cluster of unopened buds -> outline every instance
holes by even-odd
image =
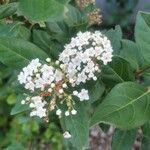
[[[18,76],[18,81],[19,79],[20,84],[24,85],[25,89],[29,90],[29,94],[25,93],[26,97],[22,100],[21,104],[28,104],[31,109],[30,116],[37,116],[44,119],[49,122],[48,117],[50,111],[55,111],[57,116],[58,115],[60,119],[64,113],[65,116],[73,115],[77,114],[74,97],[77,97],[80,101],[84,101],[89,100],[88,90],[82,89],[78,91],[73,89],[81,83],[86,83],[89,79],[97,80],[96,73],[100,72],[100,68],[101,64],[107,65],[106,64],[111,61],[112,57],[112,49],[110,41],[99,31],[93,32],[84,32],[86,33],[79,32],[75,38],[72,38],[70,44],[66,45],[64,50],[60,55],[58,60],[54,62],[49,58],[46,59],[45,62],[41,62],[38,58],[34,59],[25,67],[23,69]],[[70,137],[69,132],[66,132],[64,137]]]

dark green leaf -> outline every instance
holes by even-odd
[[[149,120],[150,108],[150,91],[142,86],[138,84],[131,82],[126,82],[116,85],[97,108],[92,118],[92,125],[102,122],[109,124],[112,124],[117,127],[123,129],[129,129],[141,126]]]
[[[51,39],[51,37],[46,31],[38,30],[33,30],[33,43],[35,43],[38,47],[42,48],[45,52],[53,58],[57,58],[60,52],[61,49],[62,51],[62,48],[60,44],[56,41]]]
[[[0,37],[16,37],[24,39],[29,40],[30,36],[30,32],[26,27],[22,26],[20,22],[16,23],[10,24],[0,24]]]
[[[22,105],[21,102],[24,98],[24,96],[20,95],[19,96],[18,94],[17,99],[15,106],[14,106],[11,111],[11,115],[15,115],[19,113],[25,112],[25,111],[29,110],[29,106],[27,105]]]
[[[69,29],[65,22],[49,22],[45,25],[47,25],[47,28],[50,33],[52,39],[56,40],[61,43],[63,43],[63,44],[68,42],[69,41],[71,37],[70,36]]]
[[[150,50],[149,52],[150,46],[150,38],[147,37],[150,37],[150,13],[139,12],[137,17],[135,29],[135,38],[138,45],[140,49],[141,53],[144,58],[145,62],[145,64],[150,64]]]
[[[7,17],[14,14],[17,10],[18,4],[19,3],[11,3],[9,4],[1,5],[0,8],[0,19]]]
[[[67,139],[67,142],[71,142],[73,147],[74,147],[75,150],[79,150],[83,149],[87,146],[88,142],[89,130],[89,120],[87,112],[88,110],[87,102],[76,102],[76,109],[78,113],[74,116],[71,115],[67,117],[63,116],[61,120],[62,126],[64,131],[66,131],[66,130],[70,132],[72,136],[70,139]]]
[[[65,21],[69,27],[75,27],[73,28],[78,29],[78,31],[82,29],[82,28],[85,29],[86,29],[87,21],[86,17],[76,8],[71,5],[67,5],[68,11],[66,14],[65,19]]]
[[[43,1],[39,0],[20,0],[19,9],[21,13],[25,16],[26,16],[32,21],[38,22],[43,21],[54,21],[62,19],[64,12],[64,8],[65,8],[64,4],[57,2],[59,1],[53,0],[41,0]]]
[[[144,71],[142,77],[143,84],[147,86],[150,86],[150,69],[148,69]]]
[[[113,133],[112,146],[112,150],[131,150],[135,140],[136,136],[136,132],[135,128],[134,130],[124,131],[122,131],[118,129],[116,129],[114,135]]]
[[[150,146],[150,122],[149,122],[142,127],[143,135],[142,143],[141,150],[147,150]]]
[[[105,87],[103,83],[99,81],[98,81],[95,83],[94,84],[92,80],[92,83],[88,85],[87,90],[88,88],[90,99],[90,103],[92,103],[100,99],[103,93],[104,93]]]
[[[44,51],[43,51],[39,48],[33,44],[29,42],[16,38],[0,38],[0,61],[6,65],[12,68],[18,69],[19,68],[23,67],[29,63],[31,59],[38,58],[42,60],[47,58],[48,57]]]
[[[141,58],[142,60],[138,46],[133,42],[128,40],[122,40],[122,46],[121,53],[120,55],[129,62],[132,67],[136,70],[138,70],[140,65],[142,61]]]
[[[120,27],[121,26],[116,26],[115,29],[108,30],[105,34],[111,42],[114,52],[114,54],[119,54],[120,52],[121,45],[122,35],[122,31]]]
[[[124,59],[120,57],[116,56],[114,57],[113,58],[112,62],[107,65],[102,67],[102,71],[101,75],[102,81],[110,87],[111,87],[117,84],[118,83],[126,81],[134,81],[134,77],[133,70],[128,62]]]

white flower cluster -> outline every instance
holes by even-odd
[[[28,66],[24,67],[22,72],[19,74],[18,79],[20,83],[20,84],[24,84],[26,89],[28,89],[32,91],[39,88],[43,91],[45,87],[52,84],[52,86],[55,86],[51,83],[56,82],[58,82],[62,80],[63,76],[63,74],[60,70],[56,69],[52,66],[50,66],[46,64],[42,65],[39,61],[39,59],[35,59],[31,61],[31,62]]]
[[[32,113],[31,111],[30,116],[39,116],[41,118],[46,117],[46,108],[44,108],[46,105],[47,104],[46,101],[43,101],[43,98],[39,96],[34,96],[36,97],[30,97],[32,98],[28,97],[24,100],[22,100],[22,104],[29,103],[29,107],[32,108]]]
[[[68,84],[68,80],[65,76],[65,74],[61,69],[63,65],[64,64],[59,64],[59,61],[54,62],[56,63],[51,62],[50,58],[46,58],[47,63],[43,64],[38,60],[40,59],[35,59],[30,62],[30,64],[23,68],[22,72],[18,75],[18,79],[21,85],[22,84],[23,84],[25,88],[29,90],[32,94],[32,96],[28,95],[26,99],[22,100],[22,104],[28,104],[31,109],[32,107],[32,110],[30,114],[30,116],[38,116],[41,118],[48,118],[48,111],[51,111],[56,109],[56,113],[60,118],[62,114],[62,110],[58,107],[59,105],[64,103],[64,101],[66,102],[67,110],[64,112],[65,116],[69,116],[71,114],[76,116],[77,112],[74,108],[74,104],[75,104],[73,100],[72,95],[75,95],[74,93],[67,93]],[[80,100],[80,101],[87,100],[89,99],[88,92],[88,91],[84,89],[83,88],[79,94],[76,90],[76,95]]]
[[[101,65],[105,65],[112,60],[112,54],[113,50],[110,41],[100,31],[96,31],[94,32],[84,32],[86,33],[79,32],[76,37],[72,38],[70,44],[67,44],[56,62],[52,62],[50,58],[46,58],[46,63],[41,63],[39,59],[34,59],[25,67],[23,69],[18,76],[19,83],[24,85],[24,87],[30,91],[30,94],[26,94],[27,98],[20,103],[24,104],[28,104],[31,109],[30,116],[38,116],[49,122],[48,117],[49,111],[55,110],[60,119],[63,112],[65,116],[73,115],[77,115],[77,111],[75,108],[75,102],[73,98],[75,96],[81,101],[85,101],[89,100],[88,90],[84,89],[84,88],[79,91],[73,90],[75,86],[79,85],[81,83],[86,83],[89,79],[97,80],[97,73],[101,71]],[[66,138],[71,138],[71,134],[67,131],[62,135]],[[61,104],[66,106],[62,109],[67,108],[64,113],[61,108]]]
[[[88,90],[82,89],[80,93],[77,91],[73,91],[73,94],[79,98],[81,100],[79,101],[89,100]]]
[[[76,37],[72,38],[70,43],[66,45],[65,44],[65,48],[62,52],[59,57],[59,61],[61,61],[64,65],[64,71],[65,71],[70,82],[73,86],[78,85],[81,83],[86,83],[86,81],[91,79],[96,80],[97,80],[96,73],[99,72],[100,72],[100,63],[102,63],[105,65],[112,60],[112,54],[113,50],[110,42],[107,37],[102,34],[101,32],[97,31],[93,32],[83,32],[85,33],[79,32]]]

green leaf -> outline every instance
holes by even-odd
[[[24,96],[22,95],[18,95],[17,98],[16,104],[15,105],[12,109],[10,114],[12,115],[16,115],[16,114],[24,112],[28,110],[29,110],[29,106],[27,105],[22,105],[21,102],[24,98]]]
[[[79,10],[71,5],[67,5],[68,11],[65,17],[65,22],[70,26],[75,25],[73,24],[77,24],[82,21],[81,16],[81,14]]]
[[[150,38],[147,37],[150,37],[150,13],[140,12],[139,12],[137,17],[135,29],[135,36],[136,42],[138,45],[140,49],[141,53],[144,58],[145,62],[145,64],[150,64],[150,51],[149,53],[150,45]]]
[[[46,24],[47,28],[50,33],[52,39],[56,40],[61,43],[63,44],[68,42],[70,40],[71,36],[69,32],[69,28],[66,24],[66,23],[62,21],[60,22],[49,22]]]
[[[64,131],[69,131],[71,133],[72,137],[65,142],[71,143],[74,148],[74,149],[79,150],[83,149],[87,146],[88,142],[89,132],[89,120],[87,112],[88,108],[88,106],[87,102],[78,102],[77,100],[76,104],[76,108],[75,109],[77,110],[77,114],[73,116],[74,115],[71,115],[67,117],[63,116],[61,120],[61,123]]]
[[[114,135],[113,133],[112,146],[112,150],[131,150],[135,140],[136,136],[136,129],[127,131],[122,131],[118,129],[116,129]]]
[[[18,23],[8,24],[0,24],[0,37],[16,37],[21,38],[27,40],[29,40],[30,36],[30,32],[26,27],[22,26],[20,22],[16,22]]]
[[[133,70],[130,65],[129,62],[128,62],[124,59],[120,57],[116,56],[114,56],[112,62],[107,65],[102,67],[102,71],[101,76],[103,82],[110,87],[112,87],[118,83],[120,83],[126,81],[134,81],[134,75]]]
[[[33,43],[34,43],[39,47],[44,50],[48,53],[48,52],[50,48],[50,43],[51,39],[49,35],[46,31],[40,30],[38,30],[34,29],[33,32]]]
[[[0,61],[4,64],[12,68],[18,69],[25,66],[26,65],[31,61],[29,60],[35,59],[33,58],[38,58],[42,60],[47,58],[48,57],[46,53],[39,48],[33,44],[24,40],[16,38],[0,38]]]
[[[88,84],[87,88],[89,92],[90,103],[92,103],[100,99],[103,93],[104,93],[105,87],[103,83],[100,81],[98,79],[96,83],[93,82],[93,81],[89,84]]]
[[[112,53],[116,54],[119,54],[120,52],[121,45],[122,35],[122,31],[120,27],[121,26],[116,26],[115,29],[108,30],[105,34],[111,42],[114,52]]]
[[[140,65],[142,61],[142,60],[138,46],[137,47],[136,43],[133,42],[128,40],[122,40],[122,47],[120,55],[129,62],[133,69],[134,68],[136,70],[138,70]]]
[[[0,6],[0,19],[2,19],[14,14],[17,10],[18,4],[19,3],[14,3],[16,2],[12,3],[11,3],[3,5]]]
[[[43,1],[39,0],[20,0],[19,7],[20,12],[30,20],[35,22],[46,21],[54,21],[62,19],[64,12],[64,4],[57,2],[59,1],[53,0],[41,0]]]
[[[150,122],[149,122],[142,127],[143,136],[142,143],[141,150],[148,150],[146,149],[150,147]]]
[[[53,40],[52,39],[50,35],[45,31],[39,30],[33,30],[33,43],[34,43],[39,47],[43,49],[47,54],[51,56],[51,58],[57,58],[60,52],[61,49],[62,51],[62,47],[57,41]]]
[[[142,81],[144,85],[149,86],[150,84],[150,66],[149,69],[145,70],[143,73],[142,77]]]
[[[93,125],[102,122],[108,124],[112,124],[117,127],[123,129],[129,129],[141,126],[149,120],[150,108],[150,91],[146,88],[138,84],[131,82],[125,82],[117,85],[113,88],[100,105],[97,107],[95,112],[92,118],[91,124]]]

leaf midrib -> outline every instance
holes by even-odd
[[[113,111],[112,112],[105,115],[100,119],[102,119],[112,114],[121,110],[130,105],[133,105],[134,101],[135,102],[144,96],[150,93],[149,91],[148,91],[144,93],[137,98],[132,100],[132,101],[121,107]]]
[[[2,44],[0,44],[0,45],[6,49],[6,50],[12,52],[10,53],[14,53],[25,60],[29,62],[30,60],[21,55],[15,51],[9,48]]]

